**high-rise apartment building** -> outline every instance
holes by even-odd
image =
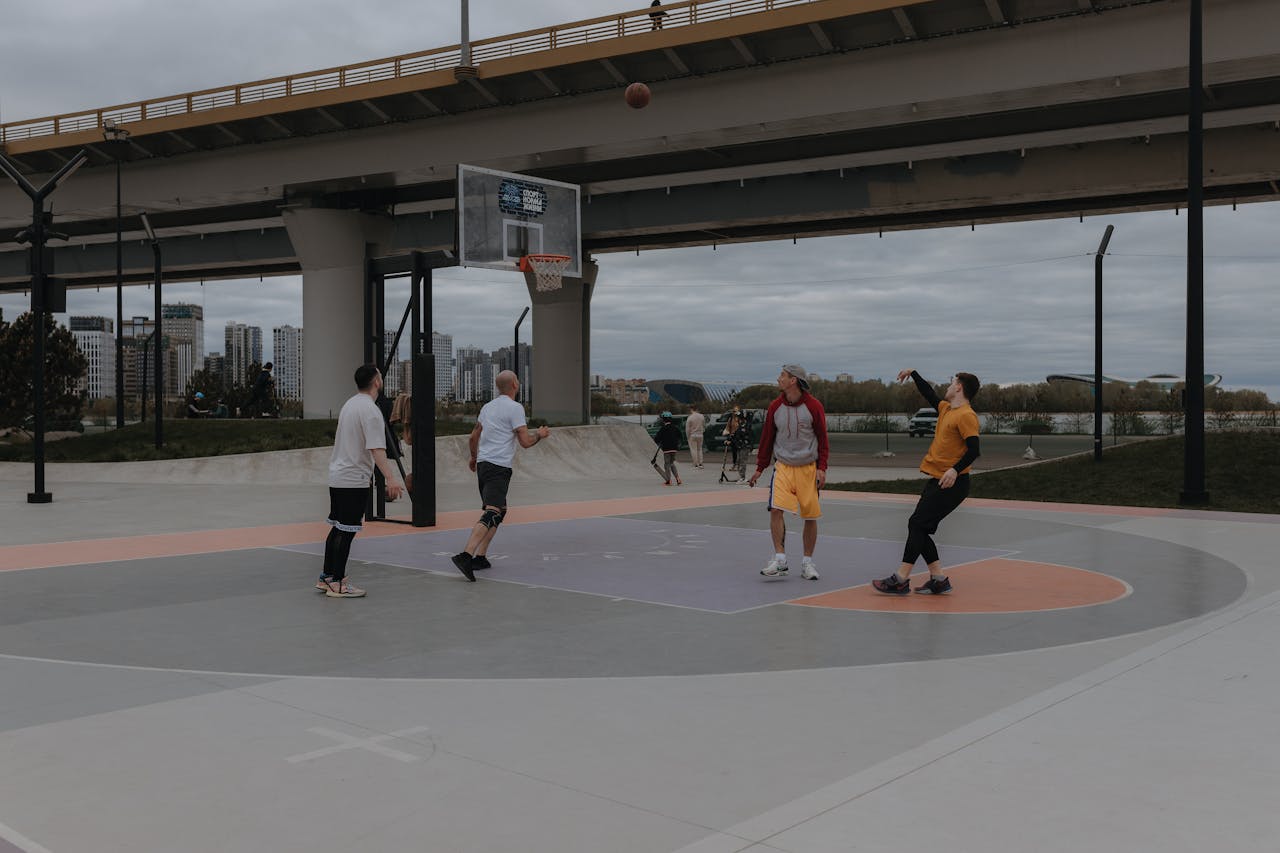
[[[273,328],[273,372],[275,379],[277,396],[283,399],[299,400],[303,398],[302,370],[303,352],[303,329],[287,325]]]
[[[400,367],[399,348],[394,352],[390,351],[395,338],[395,330],[385,330],[383,334],[383,341],[382,352],[385,359],[385,368],[383,372],[384,384],[384,393],[389,397],[393,397],[403,390],[408,390],[401,385],[402,374]]]
[[[527,402],[531,399],[532,389],[532,345],[520,343],[517,350],[518,358],[513,358],[513,349],[509,346],[500,348],[493,353],[493,359],[498,369],[503,370],[512,370],[517,373],[517,377],[520,383],[520,389],[517,399],[521,402]]]
[[[203,358],[203,370],[212,375],[220,378],[225,376],[225,359],[221,353],[213,353]]]
[[[255,326],[250,326],[232,321],[226,324],[224,336],[224,381],[228,387],[245,386],[253,380],[248,374],[250,365],[255,364],[261,365],[263,361],[262,343],[262,328]]]
[[[113,320],[98,316],[70,316],[69,327],[79,350],[87,359],[86,373],[77,389],[85,392],[90,401],[114,396],[115,366],[116,353]]]
[[[493,368],[493,360],[489,353],[477,347],[461,346],[456,349],[456,362],[457,366],[454,385],[454,396],[456,400],[486,402],[494,397],[493,379],[495,372]]]
[[[178,394],[184,393],[194,371],[202,365],[204,356],[203,307],[199,305],[180,303],[162,305],[163,333],[169,347],[174,349],[176,356],[176,369],[173,376],[166,375],[166,388],[176,389]]]
[[[445,399],[454,395],[454,356],[452,335],[444,334],[432,331],[432,351],[435,363],[435,399]]]

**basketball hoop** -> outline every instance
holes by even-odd
[[[552,291],[561,289],[563,282],[563,272],[568,266],[571,260],[570,256],[553,254],[531,254],[520,257],[519,269],[524,272],[534,271],[536,279],[536,290],[541,291]]]

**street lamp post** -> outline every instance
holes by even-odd
[[[1184,484],[1178,500],[1183,505],[1203,505],[1210,501],[1205,479],[1206,456],[1204,424],[1204,263],[1203,222],[1203,0],[1191,0],[1189,33],[1188,178],[1187,324],[1186,329],[1186,394],[1184,436]]]
[[[116,366],[115,387],[117,428],[123,428],[125,423],[124,394],[122,277],[122,225],[121,158],[120,146],[129,139],[129,132],[118,126],[114,119],[104,118],[102,131],[105,140],[114,144],[115,151],[116,249]]]
[[[67,162],[40,188],[35,188],[7,158],[0,154],[0,169],[32,199],[32,223],[28,237],[31,243],[33,339],[33,356],[32,360],[34,424],[33,450],[34,460],[34,490],[27,495],[28,503],[51,503],[52,495],[44,489],[44,409],[46,282],[43,265],[46,234],[43,208],[44,200],[76,170],[87,161],[88,156],[82,149]]]
[[[1103,349],[1102,303],[1103,293],[1103,260],[1106,254],[1108,245],[1115,228],[1109,224],[1106,228],[1104,235],[1095,256],[1095,332],[1094,411],[1094,462],[1100,462],[1103,457],[1103,375],[1102,371]]]
[[[160,244],[147,214],[143,213],[140,220],[152,249],[154,262],[153,273],[155,322],[154,331],[156,346],[154,357],[155,396],[156,401],[154,438],[155,448],[160,449],[163,445],[163,401],[164,397],[162,333],[162,260]],[[142,418],[145,422],[145,411]]]
[[[513,370],[518,381],[520,379],[519,366],[519,355],[518,351],[519,341],[519,329],[524,319],[530,311],[530,307],[526,306],[516,322],[514,329],[513,354]],[[527,391],[525,395],[527,398]]]

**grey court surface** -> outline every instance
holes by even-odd
[[[871,496],[826,500],[817,556],[822,579],[767,582],[757,574],[768,554],[767,516],[756,503],[640,511],[519,524],[519,507],[591,496],[651,497],[663,492],[646,474],[603,482],[517,483],[513,512],[490,552],[495,566],[470,585],[447,562],[466,530],[414,531],[357,539],[351,571],[370,597],[339,602],[310,591],[318,565],[316,541],[0,572],[0,851],[407,851],[1265,850],[1280,847],[1280,748],[1272,734],[1279,723],[1280,519],[1208,513],[1133,513],[972,502],[947,521],[939,537],[962,599],[966,567],[1008,559],[1053,564],[1115,579],[1127,593],[1094,605],[984,613],[922,612],[807,606],[805,598],[854,595],[895,564],[909,505]],[[200,504],[220,504],[227,530],[300,520],[320,502],[313,486],[254,488],[233,484],[122,489],[111,514],[137,519],[134,534],[202,530]],[[25,506],[22,484],[3,482],[3,524],[24,544],[104,537],[68,482],[50,507]],[[718,489],[711,469],[689,474],[689,491]],[[467,509],[475,501],[460,490],[443,509]],[[793,521],[787,547],[798,564],[799,534]]]

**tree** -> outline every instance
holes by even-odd
[[[31,374],[34,322],[32,312],[23,313],[12,323],[5,322],[0,309],[0,426],[19,426],[34,410],[34,384]],[[87,361],[77,347],[74,337],[67,328],[56,324],[51,315],[45,314],[45,356],[44,399],[46,416],[79,420],[84,400],[77,387],[85,373]]]

